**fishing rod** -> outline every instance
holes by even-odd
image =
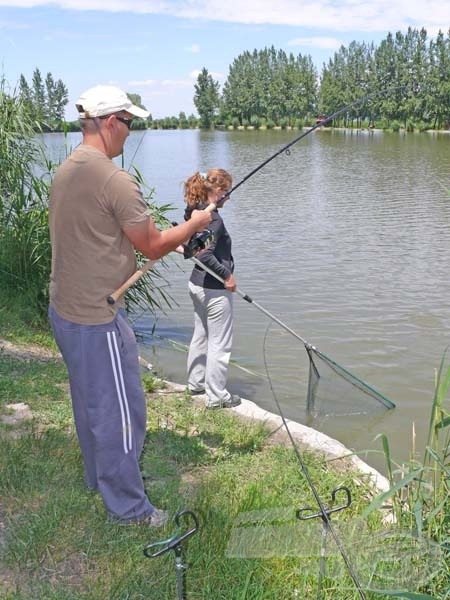
[[[302,470],[319,508],[319,512],[318,516],[322,519],[324,530],[329,533],[333,538],[361,599],[365,600],[366,597],[356,574],[339,537],[331,523],[330,514],[338,509],[330,509],[325,506],[311,477],[301,452],[298,447],[290,430],[282,409],[275,394],[274,396],[280,416]],[[324,356],[313,346],[293,330],[277,317],[271,313],[245,293],[236,288],[235,292],[246,301],[254,306],[263,313],[304,344],[306,348],[313,351],[321,356]],[[195,257],[189,259],[224,285],[225,280]],[[302,519],[300,515],[301,509],[297,511],[297,518]],[[270,376],[269,381],[271,386]]]
[[[379,96],[382,92],[381,91],[368,94],[359,99],[352,102],[321,120],[304,132],[282,147],[276,152],[256,167],[222,196],[223,197],[218,199],[218,204],[224,198],[230,195],[251,177],[282,153],[288,152],[290,148],[302,139],[317,129],[329,123],[334,119],[348,111],[350,108],[354,108],[369,101],[374,97]],[[384,93],[397,89],[403,88],[403,86],[396,86],[384,91]]]
[[[149,260],[147,261],[117,289],[107,297],[107,304],[114,305],[129,288],[135,283],[158,262],[158,258],[157,260]],[[193,254],[206,247],[210,240],[211,232],[206,230],[195,235],[191,238],[189,248],[185,249],[185,258],[189,258],[191,253]],[[204,210],[210,213],[218,207],[215,203],[210,203]]]
[[[351,109],[370,101],[374,97],[379,96],[382,92],[374,92],[350,103],[320,121],[282,147],[276,152],[270,156],[251,171],[217,200],[216,205],[220,207],[222,201],[229,196],[249,179],[278,156],[283,153],[289,153],[289,149],[294,145],[317,129],[329,123],[334,119]],[[150,269],[154,266],[155,261],[149,260],[117,290],[107,297],[108,304],[113,304],[139,279]],[[210,234],[210,230],[206,230],[195,235],[191,239],[185,246],[185,259],[195,255],[196,252],[204,248],[209,238]],[[384,93],[393,90],[402,88],[405,86],[396,86],[384,91]]]
[[[319,507],[321,517],[325,528],[332,536],[358,592],[359,597],[363,600],[367,599],[340,539],[330,521],[330,510],[324,504],[309,474],[301,453],[296,444],[280,406],[277,402],[282,421],[293,447],[309,486]],[[227,197],[261,169],[281,154],[288,151],[295,144],[318,128],[325,125],[350,109],[367,102],[378,93],[368,95],[345,106],[319,122],[292,140],[256,167],[221,197],[217,201],[217,205],[221,205],[221,200]],[[340,368],[342,377],[349,376],[366,387],[365,391],[374,392],[380,398],[386,400],[385,405],[392,408],[396,405],[353,376],[347,371],[323,355],[313,346],[278,318],[263,307],[246,294],[236,288],[236,293],[259,310],[285,330],[303,343],[308,352],[309,358],[312,362],[311,352],[315,353],[330,364]],[[107,298],[108,304],[114,304],[127,289],[154,265],[156,261],[148,261],[124,284]],[[190,258],[194,263],[224,284],[224,280],[195,257],[193,252],[189,257],[189,243],[185,249],[185,258]],[[201,246],[195,250],[201,250]]]
[[[357,387],[370,394],[385,405],[389,409],[395,408],[395,404],[378,391],[352,374],[343,367],[318,350],[318,348],[313,345],[301,336],[280,319],[269,311],[240,289],[236,288],[235,292],[243,299],[247,302],[252,305],[269,318],[294,337],[303,343],[310,356],[310,352],[313,352],[321,358],[331,366],[337,367],[347,376],[353,380]],[[197,257],[190,257],[190,260],[221,283],[225,283],[224,279],[203,263]]]

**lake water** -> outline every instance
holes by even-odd
[[[313,132],[291,148],[290,155],[281,154],[242,185],[221,212],[232,237],[238,287],[324,353],[393,400],[397,407],[392,411],[338,418],[323,415],[311,420],[305,410],[309,359],[302,344],[236,295],[233,361],[253,374],[231,365],[229,375],[229,389],[276,413],[275,394],[286,416],[319,429],[357,450],[371,449],[366,461],[383,470],[378,433],[387,434],[395,460],[407,460],[412,450],[412,430],[415,426],[417,451],[422,451],[428,427],[436,371],[450,338],[450,151],[449,134],[396,134],[361,131],[320,130]],[[172,220],[181,221],[184,207],[181,183],[195,171],[218,166],[231,171],[235,183],[299,134],[295,131],[201,131],[133,131],[125,145],[125,169],[133,161],[154,191],[157,202],[173,204]],[[146,314],[137,316],[134,327],[145,334],[141,352],[167,378],[184,383],[186,354],[180,347],[189,345],[193,316],[186,286],[193,263],[175,255],[167,273],[171,294],[179,306],[155,321]],[[63,137],[53,134],[44,137],[53,158],[62,157]],[[80,140],[79,134],[69,134],[68,145],[73,148]]]

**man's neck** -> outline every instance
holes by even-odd
[[[87,145],[96,149],[104,154],[109,158],[111,158],[108,153],[105,142],[101,136],[97,135],[89,134],[85,134],[83,138],[82,144]]]

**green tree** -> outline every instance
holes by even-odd
[[[65,111],[65,107],[68,103],[68,90],[60,78],[56,83],[54,94],[54,111],[56,120],[60,123],[64,121]]]
[[[227,121],[232,122],[236,120],[241,124],[254,121],[255,118],[264,119],[268,122],[285,123],[293,124],[298,118],[303,118],[314,111],[317,100],[317,73],[310,57],[288,55],[282,50],[277,50],[272,46],[261,51],[245,52],[235,59],[230,68],[228,77],[223,89],[223,112]]]
[[[347,49],[342,45],[338,52],[335,53],[333,58],[329,59],[328,64],[323,66],[321,77],[320,86],[319,112],[324,115],[328,115],[332,114],[344,106],[349,102],[349,97],[346,85],[346,71]]]
[[[68,102],[68,92],[67,88],[61,79],[55,81],[53,75],[49,72],[46,76],[45,81],[42,80],[40,70],[36,68],[33,73],[32,83],[31,87],[22,73],[19,82],[19,97],[28,110],[30,117],[35,123],[36,128],[43,127],[44,129],[55,130],[61,127],[61,124],[64,120],[65,107]]]
[[[133,104],[147,111],[147,109],[143,103],[142,102],[141,96],[138,94],[132,93],[128,93],[127,91],[127,95]],[[151,113],[148,118],[148,121],[152,119]]]
[[[219,83],[213,79],[206,68],[203,68],[196,81],[195,88],[194,103],[197,109],[200,119],[200,126],[206,129],[211,128],[214,124],[215,118],[218,114],[220,102],[219,89]]]
[[[296,57],[290,53],[287,64],[285,77],[287,91],[286,110],[291,126],[299,119],[304,119],[315,114],[317,103],[317,85],[318,75],[310,56],[302,56],[301,54]]]
[[[27,111],[29,115],[33,115],[33,105],[32,92],[28,83],[25,77],[21,73],[19,81],[19,97],[23,107]]]
[[[33,112],[33,116],[35,120],[39,123],[43,123],[46,116],[46,112],[45,89],[40,71],[37,67],[33,72],[32,83],[32,90]]]
[[[429,46],[430,66],[428,77],[428,85],[425,93],[424,102],[424,109],[425,117],[433,121],[433,126],[439,128],[443,126],[447,128],[450,126],[450,29],[446,38],[440,30],[435,41],[431,41]]]

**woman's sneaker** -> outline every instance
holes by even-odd
[[[217,404],[206,404],[206,408],[211,409],[230,408],[235,407],[241,404],[241,398],[237,395],[231,395],[230,398]]]
[[[204,395],[205,393],[205,389],[194,390],[188,389],[189,393],[191,396],[195,396]]]

